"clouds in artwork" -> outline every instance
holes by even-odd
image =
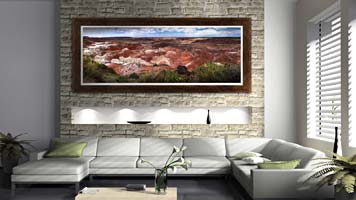
[[[107,27],[90,27],[86,26],[88,27],[83,27],[82,35],[90,37],[241,37],[241,27],[237,26],[234,27],[230,26],[227,27],[223,26],[219,27],[217,26],[213,27],[207,26],[193,26],[189,27],[185,26],[165,27]]]

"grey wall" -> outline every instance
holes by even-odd
[[[57,54],[58,47],[57,38],[58,33],[57,22],[59,5],[56,0],[12,0],[6,1],[0,0],[0,120],[0,131],[17,133],[24,132],[31,133],[28,137],[38,141],[34,144],[40,148],[47,146],[49,139],[59,132],[58,122],[59,106],[56,98],[58,90],[56,81],[59,75],[57,65],[58,61]],[[292,47],[294,12],[294,0],[265,0],[265,36],[266,40],[265,47],[266,64],[265,79],[265,108],[266,112],[265,119],[266,126],[265,131],[266,137],[279,138],[294,141],[295,135],[293,120],[294,111],[292,107],[294,97],[291,93],[291,75],[293,47]],[[219,13],[219,6],[214,11]],[[234,8],[229,10],[234,13]]]
[[[265,3],[265,137],[282,139],[293,142],[296,142],[295,111],[294,107],[295,101],[294,90],[294,76],[293,72],[294,66],[294,52],[295,30],[296,12],[295,14],[296,4],[296,0],[266,0]]]
[[[55,0],[39,1],[32,0],[28,1],[0,1],[0,105],[0,132],[10,132],[16,134],[23,132],[30,133],[25,137],[35,140],[34,145],[40,148],[47,146],[49,139],[55,135],[58,128],[56,124],[56,82],[56,72],[57,42],[56,32],[57,4]]]

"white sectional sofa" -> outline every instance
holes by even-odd
[[[309,188],[303,183],[304,177],[312,172],[310,167],[311,159],[325,156],[322,152],[284,141],[264,138],[229,139],[213,138],[108,138],[70,138],[65,140],[88,142],[81,158],[44,158],[46,151],[32,154],[29,161],[14,168],[12,178],[13,192],[18,184],[49,183],[69,183],[77,185],[75,190],[79,190],[79,184],[82,179],[88,176],[118,175],[133,176],[145,176],[154,174],[154,169],[138,161],[140,157],[150,161],[156,166],[162,166],[171,152],[173,147],[183,145],[188,147],[183,156],[187,159],[192,161],[192,165],[188,170],[180,169],[175,172],[170,171],[169,176],[204,176],[208,175],[221,176],[231,175],[240,183],[253,199],[278,198],[308,198],[312,197],[325,198],[332,198],[334,194],[333,187],[325,187],[317,192],[314,188]],[[277,161],[298,159],[302,160],[298,169],[286,170],[264,169],[257,169],[257,165],[247,165],[244,161],[231,159],[236,153],[249,151],[260,152],[265,157]]]

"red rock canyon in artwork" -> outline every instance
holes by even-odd
[[[175,82],[179,83],[218,82],[239,82],[241,70],[241,41],[239,37],[96,37],[84,36],[82,54],[83,58],[84,78],[84,82],[109,82],[113,83],[140,82],[144,83],[153,82]]]

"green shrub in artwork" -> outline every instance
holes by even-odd
[[[240,82],[241,80],[241,75],[240,66],[236,64],[229,64],[225,65],[223,70],[224,76],[224,82]]]
[[[92,59],[84,55],[83,60],[83,61],[84,82],[86,82],[105,83],[126,82],[127,82],[127,77],[116,74],[114,70],[102,64],[96,62]]]
[[[195,75],[194,79],[199,82],[220,82],[223,78],[223,74],[222,67],[218,66],[218,65],[211,62],[209,63],[207,63],[198,67],[193,70],[193,74]]]
[[[84,56],[83,59],[83,68],[84,78],[84,82],[95,82],[99,83],[114,82],[121,82],[117,80],[121,80],[120,76],[115,73],[115,71],[110,68],[109,68],[103,64],[98,63],[86,56]]]
[[[225,82],[240,82],[240,66],[236,64],[222,64],[211,62],[206,63],[201,65],[197,67],[191,71],[186,70],[186,72],[181,69],[174,70],[166,69],[158,71],[153,71],[141,73],[134,73],[127,75],[119,75],[112,69],[103,64],[98,63],[88,56],[83,56],[83,64],[84,82],[99,83],[183,83],[188,82],[192,83]],[[181,68],[186,68],[185,66],[178,66]]]
[[[119,83],[125,83],[129,82],[129,80],[127,76],[123,76],[117,75],[119,77],[116,78],[116,82]]]
[[[151,73],[146,73],[140,74],[138,79],[137,82],[142,83],[150,83],[155,82],[155,77],[157,74],[157,72],[149,72]]]
[[[137,73],[133,73],[129,75],[129,78],[132,79],[139,79],[139,75]]]
[[[186,82],[186,78],[183,76],[179,74],[175,71],[171,70],[163,70],[158,74],[157,79],[158,82],[163,82],[167,83],[174,82],[178,83],[179,82]]]
[[[174,70],[161,70],[163,71],[155,72],[150,72],[142,74],[139,77],[139,82],[146,83],[155,83],[153,82],[162,83],[172,83],[187,82],[188,78],[188,77],[179,74]]]
[[[239,82],[240,78],[240,68],[238,65],[234,64],[226,64],[224,65],[211,62],[209,62],[198,67],[193,70],[193,80],[196,82]]]

